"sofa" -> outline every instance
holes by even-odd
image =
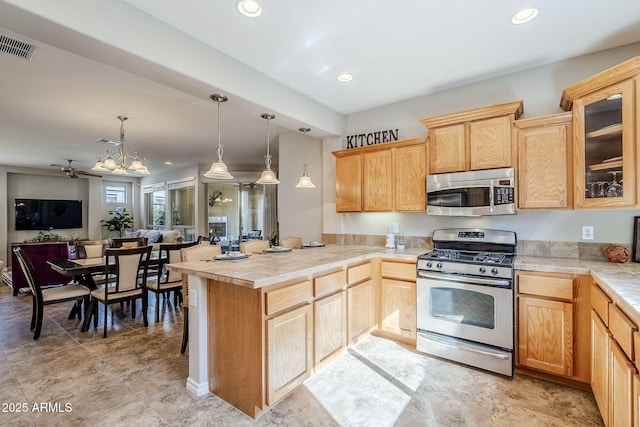
[[[140,229],[130,232],[125,232],[123,237],[141,237],[146,238],[149,245],[153,245],[153,250],[159,250],[159,243],[178,243],[177,239],[180,235],[180,232],[176,230],[157,230]]]

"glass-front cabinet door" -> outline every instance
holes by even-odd
[[[635,122],[634,111],[634,87],[631,79],[576,99],[574,103],[574,131],[576,140],[575,163],[576,174],[575,185],[575,206],[584,208],[629,207],[634,206],[636,198],[635,178],[634,137]]]

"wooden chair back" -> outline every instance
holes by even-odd
[[[31,261],[28,256],[25,252],[21,247],[15,247],[13,250],[18,260],[18,262],[27,281],[29,288],[39,304],[42,304],[43,299],[38,275]]]
[[[98,258],[104,256],[104,253],[107,248],[110,247],[111,243],[109,239],[104,239],[100,240],[81,240],[76,242],[77,253],[79,258]]]
[[[111,244],[111,248],[133,248],[147,246],[146,242],[146,238],[142,237],[132,237],[130,238],[113,238]]]
[[[199,244],[182,249],[180,252],[181,261],[186,262],[206,260],[210,260],[222,253],[220,246],[207,244]],[[184,274],[182,275],[183,297],[185,301],[185,305],[187,304],[188,290],[188,275]]]
[[[181,262],[181,250],[187,248],[197,245],[196,241],[187,243],[177,244],[160,244],[160,257],[162,260],[163,267],[161,271],[162,273],[158,279],[162,283],[168,283],[180,281],[182,280],[182,274],[176,271],[166,270],[166,264],[177,263]]]
[[[295,248],[299,249],[302,248],[302,239],[299,237],[289,237],[279,241],[281,247],[288,248]]]
[[[106,287],[106,299],[108,299],[108,294],[116,294],[135,290],[146,286],[148,270],[148,261],[150,257],[152,248],[151,246],[143,246],[143,247],[124,249],[120,248],[115,249],[111,248],[105,251],[108,262],[105,268],[105,278],[110,274],[114,274],[114,285]],[[115,272],[110,271],[113,265],[111,262],[112,258],[115,263]]]
[[[260,253],[266,249],[270,249],[270,243],[266,240],[250,240],[240,243],[239,246],[240,252],[245,254],[256,253]]]

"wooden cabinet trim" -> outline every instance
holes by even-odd
[[[640,55],[617,65],[592,76],[564,89],[560,101],[560,107],[566,111],[571,110],[574,100],[624,80],[637,76],[640,72]]]
[[[523,114],[523,100],[515,101],[478,108],[422,119],[420,121],[424,126],[430,129],[432,128],[454,124],[467,121],[477,120],[506,115],[513,115],[514,119],[518,119]]]

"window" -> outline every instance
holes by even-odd
[[[106,185],[104,195],[105,193],[105,203],[127,203],[127,189],[125,185]]]

